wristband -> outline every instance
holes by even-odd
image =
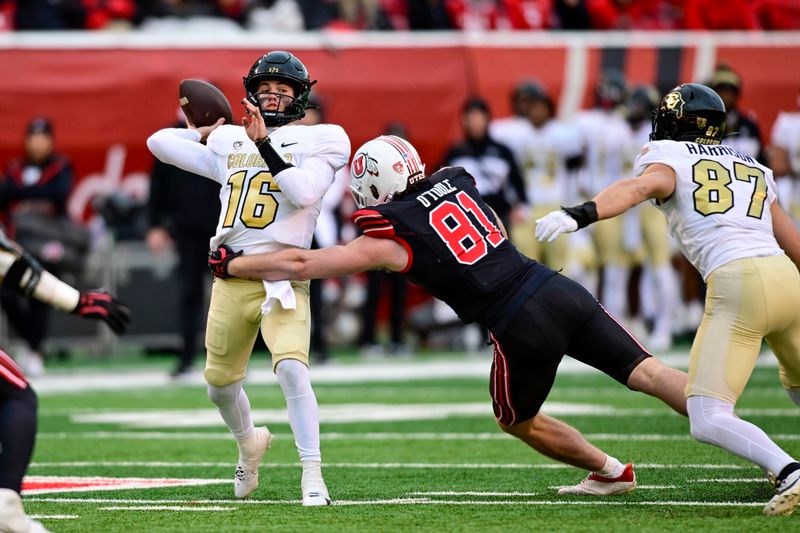
[[[261,156],[264,160],[272,175],[274,176],[288,168],[293,168],[292,164],[285,161],[282,156],[279,155],[271,143],[269,137],[265,137],[256,140],[255,143]]]
[[[578,229],[585,227],[592,223],[596,222],[598,219],[596,204],[594,201],[588,201],[577,206],[569,207],[562,207],[562,210],[574,219],[578,224]]]

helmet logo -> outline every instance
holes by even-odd
[[[696,122],[697,125],[699,129],[705,129],[707,123],[707,119],[704,117],[697,117]]]
[[[684,100],[679,92],[675,91],[668,94],[664,97],[663,106],[670,110],[674,111],[676,117],[680,119],[683,115]]]
[[[280,69],[277,67],[269,67],[267,71],[269,73],[274,73],[279,72]]]
[[[403,166],[404,166],[402,161],[398,161],[392,165],[393,170],[398,174],[402,174],[403,172]]]
[[[376,159],[370,157],[366,157],[367,161],[366,168],[368,174],[375,176],[379,175],[378,163]]]
[[[362,178],[366,171],[366,157],[364,153],[357,153],[352,162],[352,175],[358,178]]]

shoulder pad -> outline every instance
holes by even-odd
[[[373,209],[359,209],[352,215],[351,219],[363,232],[367,236],[378,238],[391,238],[395,236],[394,228],[389,220],[380,212]]]

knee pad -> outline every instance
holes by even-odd
[[[733,417],[734,405],[725,401],[706,396],[690,396],[687,400],[687,409],[690,422],[690,430],[692,437],[701,442],[713,444],[717,442],[717,437],[718,429],[725,426],[725,420]]]
[[[307,366],[298,360],[292,359],[286,359],[278,362],[275,371],[277,379],[286,398],[304,396],[313,392],[311,388],[310,378],[310,374]]]
[[[209,383],[207,391],[209,399],[217,406],[224,406],[229,405],[237,401],[238,394],[242,388],[242,381],[238,381],[224,386],[216,386]]]
[[[787,392],[790,397],[794,403],[800,406],[800,389],[787,389]]]

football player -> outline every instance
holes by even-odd
[[[800,219],[800,202],[797,201],[800,190],[793,182],[800,178],[800,94],[798,94],[797,101],[798,109],[792,112],[786,111],[780,111],[771,131],[771,141],[768,152],[769,163],[774,173],[777,186],[779,190],[778,195],[782,207],[793,216],[796,221]]]
[[[763,339],[770,345],[780,364],[780,378],[791,399],[800,406],[800,272],[800,234],[777,201],[772,171],[751,157],[720,143],[725,133],[726,113],[722,100],[711,88],[690,82],[675,88],[664,97],[653,120],[651,142],[643,147],[635,163],[635,178],[620,180],[599,193],[592,201],[550,213],[538,221],[536,236],[541,240],[550,240],[594,222],[616,216],[646,200],[653,200],[666,216],[671,230],[682,250],[707,283],[705,315],[693,343],[686,394],[692,436],[702,442],[714,444],[756,464],[776,476],[776,494],[764,508],[765,515],[791,514],[800,500],[800,463],[775,444],[760,428],[736,416],[733,409],[754,368]]]
[[[396,136],[383,136],[366,143],[356,153],[351,164],[351,191],[359,207],[352,219],[365,233],[347,245],[315,250],[286,250],[270,254],[242,255],[226,247],[211,251],[209,264],[215,275],[277,280],[331,277],[378,269],[401,272],[452,307],[465,323],[475,322],[489,330],[495,353],[490,382],[494,411],[501,428],[547,456],[591,472],[579,485],[562,489],[562,493],[603,495],[624,493],[636,488],[634,469],[590,444],[576,429],[539,411],[554,382],[557,368],[565,353],[601,370],[629,387],[658,397],[685,415],[684,388],[687,374],[666,367],[646,351],[581,285],[518,252],[507,239],[497,216],[482,199],[471,176],[461,167],[446,167],[427,177],[417,152],[408,142]]]
[[[538,81],[526,80],[519,84],[514,93],[524,97],[523,116],[494,120],[489,131],[495,139],[511,148],[523,174],[527,198],[532,208],[526,214],[523,222],[510,226],[510,239],[522,253],[556,270],[565,268],[569,276],[583,283],[586,277],[576,261],[568,261],[568,244],[566,240],[543,245],[535,239],[533,233],[534,221],[550,211],[573,201],[570,197],[576,180],[576,173],[582,163],[582,144],[575,141],[581,137],[575,125],[555,118],[555,105],[549,92]]]
[[[307,126],[294,123],[303,117],[313,83],[305,66],[296,56],[284,51],[271,51],[256,61],[244,79],[248,116],[243,119],[244,126],[222,124],[224,118],[211,126],[159,130],[146,141],[150,150],[158,159],[220,183],[221,212],[215,236],[211,240],[212,249],[223,244],[253,253],[291,248],[309,248],[320,207],[320,200],[334,181],[334,174],[347,163],[350,151],[349,137],[340,126],[329,124]],[[239,280],[216,280],[213,286],[206,331],[207,360],[204,373],[210,399],[218,406],[221,416],[238,443],[239,457],[234,479],[235,497],[247,498],[258,485],[258,468],[272,438],[267,427],[255,428],[243,384],[250,357],[259,328],[272,357],[272,366],[287,403],[288,415],[303,469],[301,484],[303,506],[329,505],[331,501],[321,473],[318,406],[308,371],[310,322],[308,281],[274,283]]]
[[[31,519],[25,514],[20,496],[22,481],[29,464],[35,440],[36,426],[37,397],[22,371],[10,357],[0,350],[0,533],[34,533],[47,531],[41,523]],[[59,309],[87,318],[103,320],[118,334],[123,334],[130,319],[130,310],[104,291],[80,291],[63,282],[42,268],[36,259],[7,237],[0,228],[0,284],[24,296],[30,296]]]
[[[607,70],[602,73],[594,88],[594,108],[580,112],[575,119],[585,144],[585,163],[579,175],[580,189],[583,200],[590,198],[605,187],[627,173],[630,167],[629,147],[632,142],[632,131],[619,110],[625,99],[627,90],[626,82],[621,72],[614,70]],[[623,317],[627,306],[626,290],[629,271],[629,259],[624,248],[622,224],[620,220],[610,220],[594,227],[592,234],[598,267],[602,267],[602,292],[599,299],[612,315]]]

